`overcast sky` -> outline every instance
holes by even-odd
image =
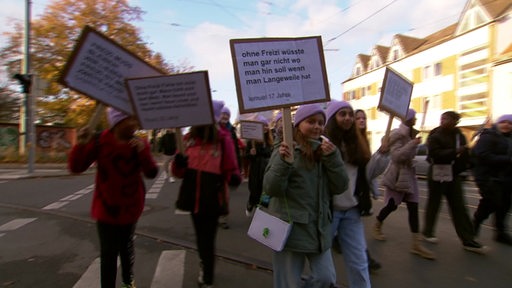
[[[198,70],[208,70],[210,82],[214,99],[223,99],[232,111],[232,115],[236,115],[238,108],[229,43],[230,39],[266,37],[288,37],[321,36],[322,38],[331,95],[332,99],[341,99],[342,88],[341,83],[349,77],[358,53],[370,54],[375,44],[390,46],[393,34],[403,34],[416,37],[423,37],[458,21],[467,1],[463,0],[365,0],[344,1],[324,0],[276,0],[272,1],[234,0],[130,0],[130,4],[141,7],[146,12],[143,17],[143,21],[132,23],[142,29],[142,35],[153,50],[162,53],[167,60],[176,64],[186,61]],[[11,29],[13,20],[24,21],[26,0],[0,0],[0,32]],[[36,18],[43,13],[47,4],[54,0],[32,0],[32,17]]]

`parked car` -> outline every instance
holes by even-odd
[[[428,148],[426,144],[419,144],[417,148],[416,153],[414,160],[414,164],[416,168],[416,175],[419,177],[423,178],[427,176],[428,171],[430,163],[426,160],[428,152]],[[472,175],[470,170],[463,171],[460,175],[463,179],[467,179]]]
[[[426,177],[428,172],[429,165],[430,165],[428,161],[426,160],[428,152],[428,149],[426,144],[419,144],[417,148],[416,153],[414,160],[414,164],[416,168],[416,174],[417,176]]]

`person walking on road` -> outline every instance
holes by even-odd
[[[268,125],[268,120],[261,116],[257,120],[263,124],[263,129],[264,133],[263,137],[263,141],[256,141],[254,140],[248,141],[245,152],[246,158],[249,162],[249,168],[250,172],[248,182],[249,194],[249,198],[246,205],[246,211],[245,209],[246,216],[250,217],[253,213],[255,208],[260,201],[263,189],[263,179],[266,167],[269,161],[269,159],[272,153],[273,145],[273,137]]]
[[[317,104],[307,104],[299,107],[296,112],[294,126],[294,143],[287,143],[283,141],[273,152],[263,180],[264,190],[271,196],[270,200],[269,209],[282,219],[293,223],[290,234],[282,251],[273,253],[273,268],[274,288],[307,287],[332,288],[336,280],[336,273],[330,248],[332,244],[330,201],[333,195],[341,193],[347,189],[348,181],[341,155],[335,145],[327,141],[320,141],[326,118],[322,107]],[[301,276],[307,261],[309,265],[310,276],[305,281],[305,285],[301,285]],[[288,161],[293,154],[293,162]]]
[[[97,170],[94,192],[91,209],[91,216],[95,219],[100,242],[101,282],[101,288],[116,288],[117,259],[120,255],[123,287],[128,288],[135,288],[133,269],[135,259],[134,240],[134,233],[137,222],[143,211],[145,198],[145,189],[142,174],[148,178],[155,178],[158,173],[158,168],[151,154],[149,143],[133,135],[138,126],[136,118],[109,107],[107,117],[111,128],[97,135],[93,135],[92,129],[85,127],[79,130],[77,143],[70,152],[68,160],[68,168],[73,173],[81,173],[87,170],[89,166],[96,162]]]
[[[385,205],[378,214],[372,232],[375,239],[383,241],[386,238],[382,231],[383,222],[392,212],[396,210],[401,203],[405,201],[408,211],[408,216],[409,228],[412,233],[412,238],[410,252],[427,259],[435,259],[435,255],[421,244],[422,238],[419,228],[419,214],[418,210],[419,194],[415,169],[413,162],[417,147],[421,142],[421,138],[417,137],[418,131],[413,128],[416,122],[416,110],[409,109],[405,120],[403,120],[399,127],[391,131],[389,137],[391,161],[385,172],[383,173],[382,184],[385,188]]]
[[[425,216],[425,225],[423,231],[424,240],[431,243],[437,243],[438,239],[435,236],[435,228],[441,204],[441,199],[443,195],[446,197],[447,203],[450,210],[451,218],[457,234],[463,245],[464,249],[479,253],[484,253],[484,248],[481,244],[474,240],[475,234],[466,206],[460,175],[468,166],[470,161],[466,138],[456,126],[460,119],[460,114],[453,111],[443,112],[440,121],[440,126],[432,130],[429,134],[427,141],[428,153],[427,160],[430,164],[427,176],[428,186],[428,197]],[[449,177],[438,178],[439,167],[448,167],[449,171]]]
[[[387,158],[378,152],[374,156],[373,161],[369,164],[372,157],[370,149],[355,122],[354,111],[351,105],[345,101],[331,101],[327,107],[327,114],[326,135],[339,150],[345,165],[345,169],[349,180],[349,184],[346,191],[340,195],[333,196],[332,205],[333,213],[332,234],[343,252],[343,257],[347,271],[348,283],[349,287],[371,287],[369,272],[369,254],[367,248],[362,215],[369,215],[371,210],[370,183],[373,178],[367,177],[367,171],[384,171],[388,163]],[[377,177],[379,174],[370,177]],[[376,166],[381,166],[378,170]]]
[[[176,205],[178,209],[190,212],[196,236],[196,240],[200,261],[200,267],[198,283],[201,288],[213,287],[214,279],[215,255],[215,245],[219,216],[229,213],[228,186],[236,186],[240,185],[241,180],[236,158],[234,146],[231,135],[216,124],[212,125],[193,126],[188,134],[184,136],[185,151],[178,151],[172,166],[172,170],[175,176],[182,179],[178,198]],[[213,109],[217,120],[224,103],[220,101],[213,100]]]
[[[240,172],[242,166],[241,159],[240,142],[236,132],[236,128],[230,123],[230,119],[231,113],[228,107],[224,106],[221,110],[220,117],[218,118],[218,122],[221,129],[223,129],[228,132],[232,139],[234,145],[234,149],[236,158]],[[227,213],[226,215],[221,215],[219,219],[219,224],[221,228],[225,229],[229,229],[229,225],[228,220],[229,217]],[[227,199],[229,202],[229,195],[236,191],[236,187],[229,186],[229,193]]]
[[[478,141],[473,148],[472,152],[476,160],[473,170],[475,180],[482,198],[481,198],[477,209],[474,214],[473,222],[476,233],[478,233],[481,224],[493,213],[495,213],[495,220],[494,225],[496,230],[495,241],[512,246],[512,237],[506,231],[507,215],[511,206],[512,168],[512,114],[506,114],[499,117],[494,125],[490,128],[483,130]]]
[[[171,165],[170,165],[173,160],[174,156],[176,152],[176,134],[174,129],[166,129],[165,133],[161,138],[159,142],[159,152],[163,153],[163,167],[165,174],[166,172],[166,177],[170,183],[174,183],[176,181],[172,175],[171,170]]]

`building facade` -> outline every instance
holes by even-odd
[[[385,71],[388,66],[394,69],[414,83],[410,106],[418,112],[416,128],[423,132],[421,136],[426,137],[428,132],[439,125],[440,114],[450,110],[458,111],[462,116],[459,126],[469,139],[478,130],[487,125],[500,115],[512,113],[512,0],[469,0],[463,9],[458,22],[442,29],[424,38],[417,38],[399,34],[393,36],[390,46],[375,45],[369,55],[359,54],[356,58],[351,77],[343,82],[343,100],[349,101],[356,108],[366,110],[368,117],[368,131],[373,150],[378,147],[387,125],[389,115],[379,111],[377,107],[380,97],[380,92]],[[400,120],[396,119],[392,126],[397,126]]]

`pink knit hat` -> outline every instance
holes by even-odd
[[[218,100],[212,100],[212,106],[215,120],[217,123],[220,119],[222,108],[223,108],[225,104],[224,101]]]
[[[408,121],[414,118],[415,118],[416,114],[416,111],[414,109],[410,108],[407,113],[406,116],[406,121]]]
[[[301,122],[312,115],[320,113],[324,118],[324,120],[326,116],[324,110],[321,106],[321,105],[314,103],[316,104],[308,104],[300,106],[297,110],[295,114],[294,122],[294,126],[297,127],[300,123]]]
[[[496,123],[498,123],[502,122],[507,121],[511,123],[512,123],[512,114],[505,114],[501,116],[496,120]]]
[[[107,119],[111,128],[112,128],[120,122],[125,119],[131,116],[123,112],[111,107],[108,107],[107,110]]]
[[[335,100],[328,103],[327,110],[326,115],[327,113],[327,121],[339,111],[340,109],[345,108],[349,108],[353,110],[352,106],[346,101],[337,101]]]
[[[225,106],[221,109],[221,113],[225,113],[229,116],[231,116],[231,114],[230,109],[226,106]]]

